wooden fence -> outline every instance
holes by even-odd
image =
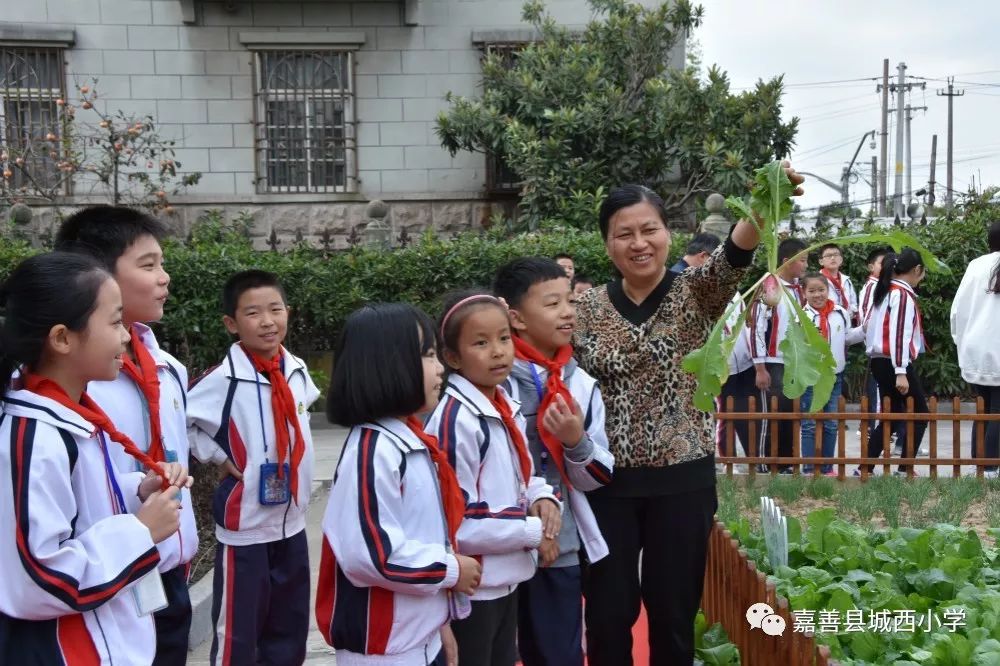
[[[786,599],[777,595],[774,585],[739,548],[739,543],[720,522],[716,522],[710,536],[702,607],[709,624],[722,623],[730,639],[739,649],[743,666],[826,666],[838,663],[831,660],[829,647],[816,645],[811,635],[793,632],[794,621]],[[752,629],[746,617],[748,608],[757,603],[767,603],[785,622],[785,630],[781,636],[766,635],[761,628]]]
[[[862,398],[859,412],[847,412],[845,399],[841,396],[836,413],[809,413],[799,411],[799,401],[794,399],[792,412],[779,412],[776,396],[771,398],[771,408],[766,414],[758,411],[756,398],[750,395],[747,412],[735,412],[732,396],[728,398],[724,410],[715,414],[723,429],[723,450],[736,455],[721,455],[715,459],[724,466],[727,474],[732,475],[736,464],[747,464],[747,474],[756,475],[758,465],[768,465],[771,474],[777,474],[781,467],[792,466],[793,473],[800,474],[799,465],[815,465],[812,474],[821,475],[821,465],[833,464],[838,478],[842,480],[849,474],[847,466],[861,466],[861,480],[866,480],[870,473],[868,465],[882,465],[884,474],[889,474],[893,465],[905,466],[908,478],[914,476],[914,465],[929,466],[930,478],[938,478],[938,467],[952,467],[952,477],[960,477],[962,465],[976,466],[976,476],[982,478],[985,468],[1000,466],[1000,458],[986,458],[984,450],[986,423],[1000,420],[1000,414],[985,414],[983,398],[977,399],[975,413],[961,413],[961,401],[955,397],[951,402],[951,412],[939,412],[940,402],[933,396],[928,401],[929,413],[915,413],[912,397],[907,399],[907,410],[903,413],[892,413],[889,398],[884,399],[882,412],[869,412],[867,398]],[[902,456],[892,457],[891,428],[883,428],[880,458],[868,457],[869,427],[879,422],[905,423],[907,446]],[[760,450],[759,433],[765,421],[793,421],[792,455],[780,455],[778,427],[768,428],[764,450]],[[837,448],[834,459],[821,457],[823,423],[831,420],[837,421]],[[801,421],[816,420],[816,455],[804,458],[801,454]],[[846,447],[848,421],[860,421],[860,456],[847,456]],[[921,421],[929,422],[923,441],[929,441],[929,456],[915,457],[914,444],[915,424]],[[962,423],[973,423],[977,457],[962,457]],[[938,423],[943,421],[952,423],[950,455],[940,457]],[[747,455],[736,454],[735,421],[747,421],[748,430]]]

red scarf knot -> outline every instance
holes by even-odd
[[[836,309],[836,305],[832,300],[828,299],[827,300],[822,308],[816,310],[819,315],[819,330],[822,336],[830,343],[830,333],[829,320],[830,314]]]
[[[261,359],[251,351],[243,347],[257,372],[264,376],[271,385],[271,410],[273,415],[277,454],[278,478],[283,478],[283,464],[291,448],[290,463],[290,493],[298,505],[298,467],[305,454],[305,443],[298,416],[296,402],[282,370],[283,349],[279,348],[278,354],[266,361]],[[290,441],[289,426],[294,431],[294,442]]]
[[[437,470],[449,540],[453,550],[457,551],[457,532],[464,517],[466,503],[455,470],[449,462],[446,454],[440,447],[438,438],[424,431],[423,425],[416,417],[411,415],[405,419],[405,423],[414,434],[426,447]]]
[[[573,349],[571,345],[564,345],[557,350],[554,358],[549,359],[520,337],[514,336],[515,355],[519,359],[542,366],[547,372],[545,392],[540,402],[536,418],[536,425],[542,442],[559,472],[562,482],[567,489],[571,489],[572,485],[566,473],[563,444],[555,435],[544,428],[542,418],[547,409],[554,403],[557,395],[562,395],[568,405],[573,406],[573,398],[562,378],[563,368],[573,357]]]

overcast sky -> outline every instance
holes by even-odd
[[[955,76],[957,88],[967,92],[954,100],[954,188],[963,193],[972,182],[1000,185],[1000,0],[959,0],[955,2],[932,2],[928,0],[809,0],[797,3],[767,2],[760,0],[699,0],[705,10],[704,22],[694,35],[701,46],[705,66],[716,64],[729,73],[732,88],[751,87],[757,79],[785,74],[784,116],[801,118],[792,158],[795,167],[837,181],[865,131],[880,130],[880,96],[875,91],[885,58],[890,58],[890,79],[895,78],[897,62],[906,62],[908,76],[926,78],[926,90],[914,89],[907,99],[912,106],[927,106],[929,110],[912,114],[913,190],[923,187],[929,178],[932,134],[938,134],[937,173],[937,201],[943,204],[946,173],[947,98],[937,96],[937,91],[946,87],[945,77]],[[869,177],[871,157],[879,155],[878,137],[873,151],[866,139],[856,162],[862,178],[851,186],[851,199],[867,212],[871,189],[865,179]],[[812,208],[840,197],[834,190],[811,181],[800,205]],[[894,188],[895,123],[891,113],[889,132],[889,198]],[[925,79],[909,78],[908,82],[919,83]]]

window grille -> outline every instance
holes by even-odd
[[[0,180],[0,188],[20,189],[25,186],[29,191],[50,190],[61,181],[57,166],[62,154],[61,142],[47,140],[50,134],[61,138],[60,111],[56,101],[64,97],[64,67],[62,49],[41,47],[0,46],[0,153],[8,154],[8,160],[2,167],[13,172],[10,181]],[[14,163],[17,158],[23,160],[21,164]]]
[[[256,120],[257,132],[256,151],[258,191],[269,193],[303,193],[352,192],[356,190],[355,156],[356,152],[351,53],[346,51],[314,50],[256,51]]]
[[[492,194],[515,194],[520,192],[520,180],[518,176],[510,166],[504,155],[489,151],[486,155],[486,182],[487,190]],[[495,43],[485,45],[483,53],[499,55],[503,63],[509,68],[513,67],[520,51],[526,45],[522,43]]]

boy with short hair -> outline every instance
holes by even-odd
[[[786,397],[783,391],[784,361],[780,346],[786,335],[788,323],[797,317],[793,308],[783,296],[776,306],[770,307],[759,299],[753,303],[747,320],[750,336],[752,359],[755,369],[755,386],[759,390],[764,412],[771,410],[771,397],[777,398],[777,411],[782,412],[792,412],[792,400]],[[797,299],[800,305],[804,302],[800,280],[807,268],[806,244],[799,239],[787,238],[778,245],[778,274],[780,285],[791,297]],[[760,428],[761,445],[758,449],[759,455],[771,455],[769,430],[777,430],[778,455],[784,457],[791,456],[793,452],[793,421],[776,419],[767,422],[768,428]],[[782,473],[790,473],[791,467],[782,464]]]
[[[582,274],[576,274],[572,281],[572,287],[574,295],[578,296],[595,286],[593,281],[589,276]]]
[[[163,266],[163,253],[159,242],[166,234],[166,228],[159,221],[143,212],[126,207],[92,206],[81,210],[63,222],[56,235],[55,249],[91,255],[100,261],[116,279],[122,293],[123,323],[129,329],[131,336],[122,371],[114,381],[90,382],[86,391],[107,414],[118,429],[132,439],[140,449],[158,462],[180,462],[186,469],[189,459],[185,412],[188,377],[186,368],[170,354],[160,348],[154,334],[148,325],[162,320],[170,279]],[[190,491],[184,488],[178,495],[181,505],[181,524],[177,534],[157,545],[160,556],[159,570],[168,605],[154,614],[157,639],[155,666],[180,666],[186,663],[192,611],[187,583],[190,560],[197,551],[198,537]],[[109,447],[109,453],[119,472],[142,471],[137,462],[120,447]]]
[[[705,262],[721,241],[716,235],[702,232],[694,235],[685,249],[685,253],[670,269],[670,271],[679,274],[691,267],[701,267]]]
[[[549,567],[539,569],[533,578],[519,586],[518,646],[525,666],[579,666],[583,664],[581,554],[593,563],[607,555],[608,549],[584,492],[598,489],[611,481],[614,459],[608,449],[604,406],[596,380],[576,365],[570,341],[576,321],[575,296],[563,269],[551,260],[539,257],[516,259],[499,269],[494,284],[495,294],[507,302],[514,336],[516,361],[505,386],[513,399],[519,402],[527,422],[526,433],[535,468],[563,499],[562,528],[557,538],[558,557]]]
[[[277,276],[262,270],[247,270],[231,276],[223,288],[223,322],[229,332],[238,338],[220,364],[198,379],[189,392],[188,431],[195,458],[220,465],[228,475],[218,484],[213,503],[217,540],[212,614],[215,630],[211,652],[211,663],[300,665],[305,658],[309,621],[310,571],[305,530],[306,511],[310,499],[314,456],[307,408],[320,396],[304,362],[283,347],[288,321],[288,309],[284,292]]]
[[[822,246],[819,251],[820,274],[825,278],[828,284],[829,298],[837,305],[847,310],[853,321],[857,322],[858,312],[858,296],[850,276],[840,271],[844,261],[842,251],[838,245],[830,243]]]

